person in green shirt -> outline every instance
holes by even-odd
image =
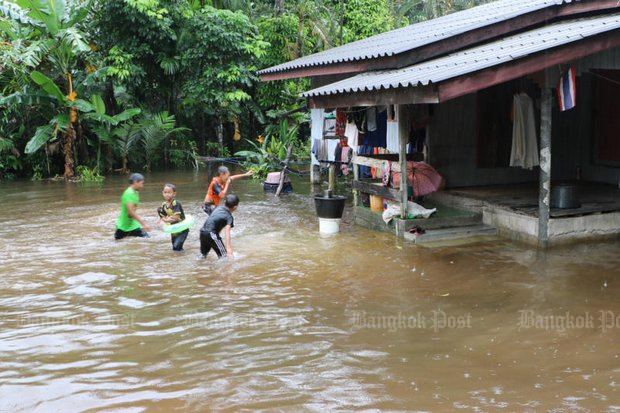
[[[129,236],[140,237],[149,237],[148,232],[150,228],[137,214],[136,210],[140,201],[139,192],[144,186],[144,176],[138,173],[133,173],[129,179],[129,186],[124,192],[121,199],[121,210],[116,223],[116,231],[114,235],[115,239],[121,239]]]

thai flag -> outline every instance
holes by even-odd
[[[571,109],[576,106],[576,72],[574,64],[565,73],[564,72],[560,78],[557,89],[560,109],[560,111],[566,111]]]

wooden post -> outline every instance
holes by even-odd
[[[284,166],[280,174],[279,184],[276,192],[275,195],[277,197],[279,196],[283,188],[287,170],[288,170],[288,166],[292,152],[293,146],[293,144],[290,144],[287,150],[286,158],[284,162]]]
[[[545,86],[542,92],[541,109],[540,154],[539,203],[539,211],[538,218],[539,222],[538,229],[538,235],[539,247],[545,248],[548,246],[549,236],[550,201],[551,181],[551,146],[552,124],[552,93],[551,88]]]
[[[407,188],[407,158],[406,147],[408,139],[407,132],[407,122],[406,105],[395,105],[395,113],[397,114],[398,124],[399,148],[399,162],[401,173],[400,189],[401,193],[401,218],[406,220],[407,214],[408,193]]]
[[[311,165],[310,178],[312,186],[313,185],[320,185],[321,183],[321,175],[320,166],[318,165]]]
[[[354,180],[354,184],[359,181],[359,166],[355,164],[352,164],[353,170]],[[354,207],[360,206],[359,205],[359,192],[358,190],[354,188],[353,191],[353,203]]]
[[[333,193],[335,192],[336,180],[336,165],[337,164],[333,163],[329,165],[329,171],[328,190],[329,190]]]

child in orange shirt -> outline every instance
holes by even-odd
[[[205,196],[203,210],[209,215],[220,203],[220,201],[226,197],[230,184],[235,180],[253,175],[253,171],[249,171],[245,173],[231,176],[229,169],[225,166],[220,166],[218,169],[218,176],[214,177],[209,185],[208,190]]]

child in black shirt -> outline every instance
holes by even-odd
[[[225,205],[216,207],[206,221],[200,233],[201,254],[205,258],[212,248],[219,258],[228,256],[232,256],[231,233],[231,228],[234,227],[234,221],[232,213],[238,209],[239,199],[235,194],[230,194],[225,196]],[[220,234],[223,228],[225,230],[226,246],[222,241]]]
[[[164,201],[157,211],[160,217],[160,221],[171,224],[175,224],[181,222],[186,219],[181,203],[176,200],[176,185],[169,183],[164,185],[162,194],[164,198]],[[189,232],[189,228],[181,232],[171,234],[171,238],[172,246],[174,251],[182,251],[184,243],[186,240]]]

